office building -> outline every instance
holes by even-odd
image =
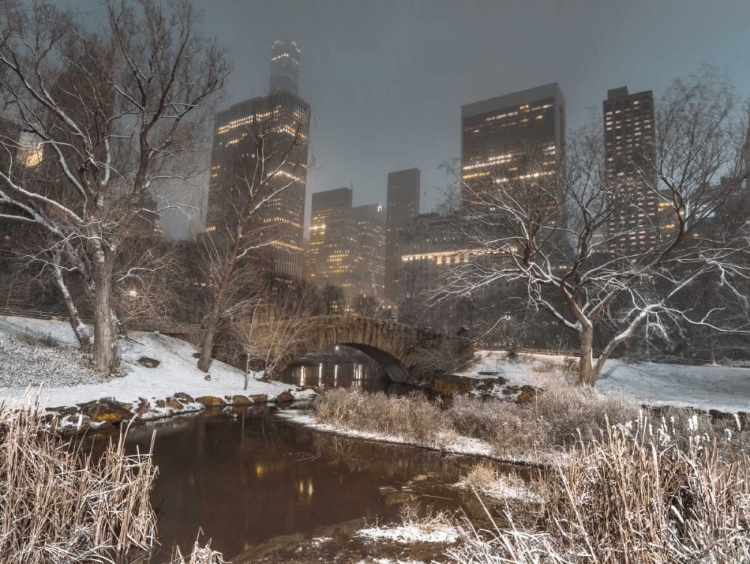
[[[565,144],[565,101],[557,82],[473,103],[462,106],[461,160],[462,200],[465,205],[482,202],[482,195],[511,181],[551,177],[564,164]]]
[[[388,174],[387,196],[386,242],[385,251],[385,295],[389,300],[397,301],[399,288],[399,272],[401,264],[402,250],[402,240],[405,230],[409,228],[415,217],[419,214],[420,198],[420,169],[410,169],[392,172]]]
[[[267,162],[266,170],[275,170],[280,166],[279,172],[269,181],[266,193],[284,188],[262,207],[251,228],[254,237],[266,242],[274,277],[278,279],[303,278],[305,269],[303,253],[304,219],[308,153],[309,104],[297,95],[299,71],[300,51],[292,41],[275,42],[272,50],[270,94],[240,102],[216,114],[211,164],[211,173],[206,231],[217,236],[217,241],[236,224],[244,199],[245,176],[251,176],[254,168],[257,144],[254,140],[261,129],[273,131],[265,139],[265,154],[274,154],[285,159],[283,166],[273,159]]]
[[[382,205],[376,204],[352,207],[352,189],[341,188],[313,194],[310,233],[309,261],[310,267],[310,278],[322,287],[328,284],[339,286],[344,290],[345,300],[350,306],[358,295],[372,296],[382,300],[383,294],[385,239],[385,215]]]
[[[644,252],[652,248],[656,243],[659,222],[655,172],[653,166],[655,159],[654,130],[655,126],[653,97],[652,90],[629,94],[627,86],[609,90],[607,99],[603,101],[603,112],[606,176],[618,204],[608,226],[609,249],[629,254]]]

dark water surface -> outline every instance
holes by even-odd
[[[235,414],[184,416],[130,430],[126,445],[131,452],[148,450],[152,433],[156,430],[154,460],[159,470],[152,499],[158,512],[158,531],[162,548],[152,562],[165,562],[175,543],[188,552],[199,531],[203,532],[202,542],[211,539],[211,547],[230,558],[274,536],[311,531],[319,527],[361,517],[373,520],[398,516],[401,501],[394,492],[409,482],[421,484],[411,490],[423,506],[429,504],[438,509],[457,509],[459,502],[458,495],[444,486],[456,481],[467,460],[415,448],[380,444],[322,434],[287,422],[274,415],[271,408],[250,408]]]

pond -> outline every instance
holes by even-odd
[[[161,547],[151,562],[166,563],[175,544],[187,552],[201,530],[203,543],[211,538],[211,547],[231,558],[272,537],[310,531],[320,527],[360,517],[373,521],[397,516],[404,499],[401,487],[416,477],[423,481],[408,496],[439,509],[456,509],[459,505],[459,495],[445,486],[454,482],[469,461],[458,457],[447,457],[435,452],[402,446],[380,444],[318,433],[285,421],[273,414],[275,408],[256,408],[245,409],[234,416],[205,414],[179,417],[132,429],[127,440],[128,452],[147,450],[155,430],[154,460],[159,471],[152,497],[158,516],[158,530]]]

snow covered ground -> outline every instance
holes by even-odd
[[[645,403],[687,406],[703,409],[715,409],[726,412],[750,412],[750,369],[718,366],[698,366],[663,364],[646,362],[628,364],[620,360],[608,360],[595,387],[604,394],[621,394]],[[497,351],[479,351],[478,362],[459,375],[475,378],[491,378],[499,376],[508,380],[506,386],[517,386],[528,385],[543,388],[550,384],[550,380],[561,378],[560,371],[539,372],[543,364],[551,362],[563,365],[566,357],[539,355],[522,355],[516,362],[505,359],[506,353]],[[478,374],[481,372],[496,372],[496,376]],[[495,393],[502,392],[499,386]]]
[[[48,406],[68,406],[103,398],[112,398],[120,402],[137,403],[139,397],[149,400],[164,399],[178,392],[186,393],[194,397],[266,394],[270,400],[289,388],[288,384],[259,382],[251,376],[247,391],[243,389],[243,375],[240,370],[218,361],[212,363],[209,381],[205,380],[205,374],[197,369],[193,345],[179,339],[152,333],[132,333],[129,339],[120,341],[122,375],[109,379],[98,376],[86,367],[70,363],[61,367],[61,359],[76,358],[77,352],[75,338],[67,322],[40,320],[16,317],[0,317],[0,399],[20,400],[31,387],[41,387],[40,401]],[[24,333],[53,336],[62,346],[55,348],[26,345],[15,340]],[[161,362],[157,368],[147,368],[137,361],[142,357],[148,357]],[[295,392],[295,398],[303,397],[306,392]]]

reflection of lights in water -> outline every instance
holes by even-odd
[[[335,348],[336,351],[339,351],[340,349],[341,348],[337,345]]]
[[[338,381],[339,365],[337,364],[334,369],[334,387],[337,387],[338,385]]]
[[[305,366],[301,367],[300,376],[300,381],[299,385],[301,386],[305,386],[306,382],[306,381]]]
[[[325,385],[323,379],[323,363],[319,364],[318,379],[318,384],[321,390],[325,389]]]
[[[261,463],[257,463],[255,467],[255,471],[257,479],[258,478],[263,478],[266,474],[267,470],[265,466]]]
[[[314,491],[313,481],[312,478],[307,478],[307,480],[301,480],[297,482],[298,499],[300,502],[309,503],[313,497]]]
[[[354,367],[354,379],[357,380],[361,380],[363,377],[363,365],[359,364],[355,364]]]

